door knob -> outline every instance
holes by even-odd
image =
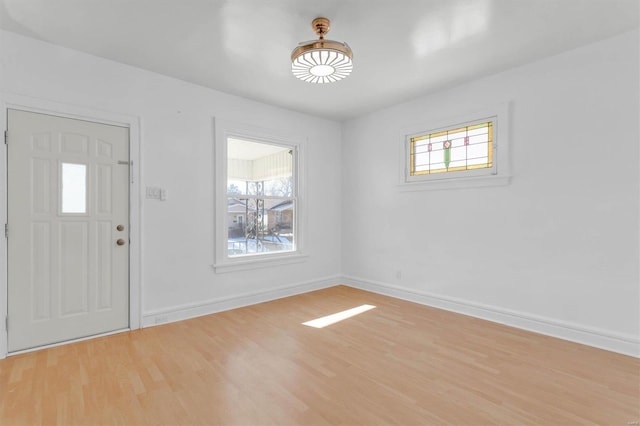
[[[116,228],[117,230],[118,231],[122,231],[124,230],[124,226],[120,224],[119,225],[118,224]]]
[[[117,245],[121,246],[125,244],[125,240],[121,238],[117,240],[116,243]]]

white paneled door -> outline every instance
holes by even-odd
[[[129,324],[129,135],[128,128],[9,109],[8,117],[8,350],[12,352],[126,328]]]

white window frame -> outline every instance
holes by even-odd
[[[215,229],[214,260],[213,267],[216,273],[221,273],[276,266],[304,261],[307,257],[304,252],[304,237],[306,228],[305,175],[306,170],[305,147],[304,139],[276,133],[272,131],[214,119],[215,134],[214,163],[215,195],[214,193],[215,211],[214,225]],[[263,253],[229,257],[227,249],[228,230],[227,199],[227,142],[228,138],[238,139],[286,147],[294,151],[294,187],[295,195],[294,232],[295,250],[291,251],[272,253]]]
[[[435,121],[430,121],[405,129],[402,133],[402,140],[400,158],[400,178],[399,187],[401,191],[412,191],[506,185],[510,183],[511,173],[509,158],[509,129],[508,102],[497,106],[461,116]],[[411,138],[489,121],[493,122],[493,167],[465,171],[445,172],[412,176],[410,166]]]

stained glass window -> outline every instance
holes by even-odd
[[[493,121],[487,121],[431,133],[418,135],[409,138],[410,170],[410,176],[415,176],[493,168],[493,151],[494,147],[493,128]]]

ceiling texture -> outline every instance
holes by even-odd
[[[495,73],[638,28],[639,0],[0,0],[0,28],[235,95],[339,121],[345,120],[471,80],[478,77]],[[354,71],[347,79],[326,85],[303,83],[290,73],[290,54],[299,42],[316,39],[310,22],[319,15],[331,19],[331,29],[326,38],[348,43],[354,52]]]

